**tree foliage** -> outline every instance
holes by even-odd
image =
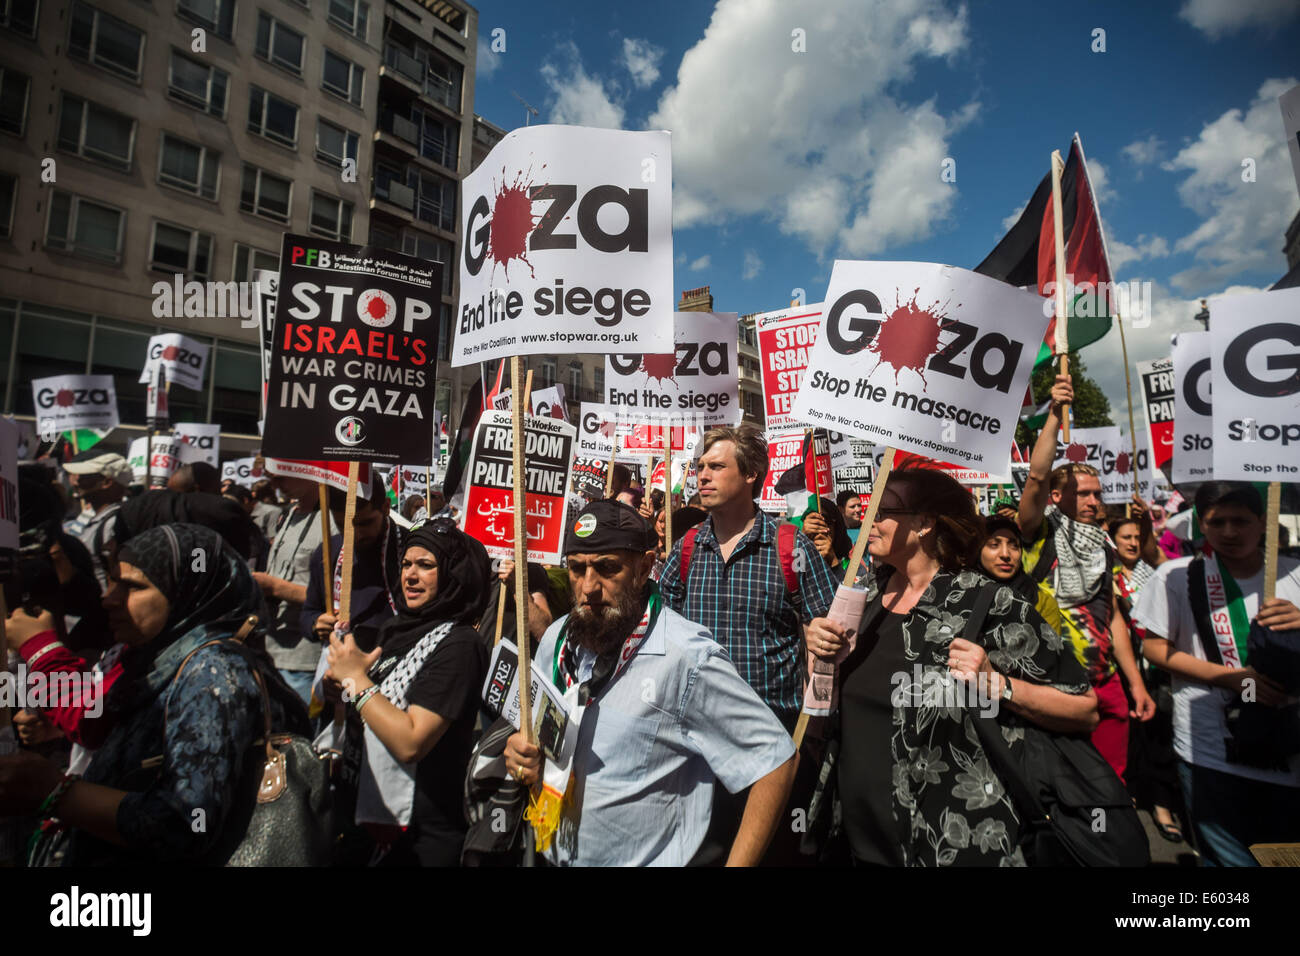
[[[1083,428],[1101,427],[1114,425],[1108,399],[1094,380],[1087,375],[1086,365],[1078,352],[1072,350],[1069,354],[1069,370],[1074,388],[1075,401],[1072,407],[1072,423],[1074,427]],[[1048,400],[1059,364],[1055,364],[1037,369],[1030,379],[1035,407]],[[1019,445],[1031,445],[1037,437],[1037,431],[1029,429],[1022,423],[1017,425],[1016,440]]]

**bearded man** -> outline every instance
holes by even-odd
[[[725,859],[728,865],[754,865],[760,860],[780,822],[795,773],[794,747],[788,733],[706,630],[667,608],[649,574],[656,558],[650,528],[636,510],[615,500],[591,502],[566,531],[564,548],[574,600],[573,610],[545,631],[535,661],[579,707],[577,744],[559,826],[546,857],[553,865],[668,865],[710,862],[708,834],[714,790],[719,783],[733,794],[750,787],[740,828]],[[542,755],[523,733],[514,733],[506,743],[506,769],[523,784],[533,787],[543,775]]]

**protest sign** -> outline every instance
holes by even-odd
[[[1153,470],[1167,473],[1168,467],[1172,458],[1175,421],[1175,386],[1172,357],[1148,362],[1137,362],[1136,367],[1141,384],[1148,431],[1148,446],[1151,450],[1151,466]]]
[[[209,347],[205,344],[178,333],[163,333],[150,338],[147,345],[145,364],[138,382],[144,384],[150,382],[155,368],[160,365],[165,369],[167,382],[173,385],[181,385],[196,391],[204,390],[204,379]]]
[[[804,431],[800,429],[781,432],[768,432],[766,436],[768,444],[768,469],[759,499],[759,507],[764,511],[772,513],[784,513],[786,509],[786,501],[784,496],[776,490],[776,483],[787,470],[801,466],[803,462],[803,451]]]
[[[1213,477],[1220,480],[1294,481],[1300,476],[1300,287],[1249,294],[1226,296],[1213,300],[1209,333],[1212,368]]]
[[[31,383],[35,407],[36,431],[46,441],[52,441],[62,431],[81,429],[114,429],[119,423],[117,399],[112,375],[60,375],[35,379]]]
[[[671,450],[675,452],[692,453],[697,443],[700,435],[699,429],[685,426],[662,426],[650,424],[633,424],[621,438],[621,446],[624,451],[644,454],[655,454],[664,450],[664,430],[668,430]]]
[[[941,458],[967,468],[1005,474],[1009,460],[1008,442],[1016,424],[1036,352],[1025,344],[1039,341],[1047,322],[1041,297],[996,280],[954,267],[926,263],[837,261],[833,270],[824,315],[791,415],[798,421],[870,439],[878,444]]]
[[[137,484],[145,484],[147,480],[150,487],[165,487],[168,480],[182,465],[205,460],[203,452],[172,435],[154,435],[151,441],[148,436],[135,439],[130,443],[127,457],[133,471],[133,481]]]
[[[1011,474],[1012,482],[1015,486],[1017,494],[1023,494],[1027,481],[1031,465],[1027,462],[1013,462],[1011,465]]]
[[[542,666],[537,662],[529,662],[531,714],[534,740],[549,760],[562,759],[564,734],[567,729],[570,715],[565,706],[563,694],[546,676]],[[494,717],[504,717],[518,730],[522,711],[518,675],[520,663],[516,644],[507,638],[495,645],[482,693],[482,699],[489,713]]]
[[[615,409],[606,404],[583,402],[580,409],[576,454],[603,458],[608,461],[612,453],[616,462],[627,464],[640,464],[644,457],[644,451],[624,451],[621,440],[629,434],[633,426],[626,421],[618,422]]]
[[[395,465],[404,460],[432,460],[441,264],[369,246],[359,246],[286,233],[281,252],[281,287],[278,299],[262,448],[268,455],[290,459],[370,462]]]
[[[1123,438],[1117,426],[1072,429],[1071,442],[1067,444],[1058,439],[1053,469],[1065,464],[1084,463],[1098,469],[1103,504],[1124,504],[1130,502],[1133,491],[1133,469],[1138,469],[1138,494],[1146,500],[1150,500],[1151,480],[1147,464],[1149,451],[1145,448],[1138,449],[1135,463],[1128,440]]]
[[[14,422],[0,418],[0,551],[16,551],[19,546],[19,514],[17,462],[18,458],[19,430]]]
[[[258,269],[253,272],[256,295],[256,319],[257,319],[263,405],[262,410],[265,415],[265,401],[270,374],[271,360],[273,351],[275,306],[278,293],[279,276],[277,272]]]
[[[539,417],[551,417],[568,422],[568,415],[563,384],[557,384],[544,389],[535,390],[532,395],[532,414]]]
[[[666,131],[638,132],[553,125],[520,128],[508,133],[462,182],[460,300],[451,365],[460,366],[508,355],[629,351],[663,354],[672,350],[673,281],[670,136]]]
[[[1279,97],[1279,105],[1282,113],[1286,139],[1298,190],[1300,187],[1300,85],[1295,85],[1285,92]]]
[[[247,487],[264,476],[264,471],[258,467],[256,457],[245,457],[224,462],[221,466],[221,481],[230,480]]]
[[[349,461],[296,460],[265,458],[265,469],[268,475],[305,478],[346,492],[348,488]],[[357,491],[361,498],[370,498],[371,477],[370,464],[362,462],[358,470]]]
[[[202,453],[201,460],[214,466],[218,464],[221,425],[200,423],[178,423],[173,426],[173,435],[183,442]]]
[[[570,477],[569,496],[570,512],[575,513],[591,501],[604,499],[607,480],[608,458],[579,455],[574,459]]]
[[[527,503],[526,533],[528,560],[548,564],[559,564],[576,430],[570,424],[549,418],[529,417],[525,424],[525,444]],[[481,541],[492,557],[514,557],[512,519],[514,506],[511,419],[510,412],[485,411],[476,430],[469,460],[467,489],[462,516],[463,531]]]
[[[659,423],[687,423],[706,428],[718,425],[734,425],[740,421],[738,365],[738,318],[735,313],[674,312],[675,352],[660,354],[622,353],[606,356],[606,402],[618,410],[621,417],[636,421]]]
[[[781,431],[799,427],[800,423],[791,414],[792,404],[800,386],[812,346],[816,340],[822,317],[823,304],[801,305],[754,316],[754,324],[758,345],[766,427],[768,431]]]
[[[849,454],[840,458],[841,464],[836,464],[836,450],[837,446],[832,432],[832,464],[835,485],[838,491],[850,490],[861,496],[871,494],[874,473],[873,444],[867,441],[855,438],[844,438],[841,445]]]
[[[1172,361],[1175,383],[1175,399],[1174,438],[1176,447],[1172,460],[1171,478],[1175,484],[1209,480],[1213,474],[1213,422],[1211,398],[1211,337],[1208,331],[1180,332],[1174,339]]]

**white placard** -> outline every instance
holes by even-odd
[[[175,436],[203,454],[202,460],[214,466],[218,466],[220,442],[220,424],[178,422],[173,425],[172,431]]]
[[[255,467],[256,457],[247,457],[231,460],[223,463],[221,467],[221,477],[223,481],[229,479],[238,484],[248,487],[255,481],[264,476],[263,471]]]
[[[620,352],[665,353],[672,351],[673,263],[670,134],[664,131],[638,132],[555,125],[519,128],[507,134],[478,167],[463,179],[459,310],[455,318],[453,367],[510,355]]]
[[[1295,481],[1300,474],[1300,288],[1221,297],[1212,301],[1210,326],[1213,393],[1213,456],[1214,478],[1224,480]]]
[[[1213,474],[1213,424],[1211,394],[1211,344],[1209,331],[1179,333],[1174,339],[1172,357],[1175,385],[1174,451],[1171,469],[1172,482],[1176,483],[1209,481]]]
[[[615,439],[626,436],[631,430],[631,424],[625,421],[619,422],[615,409],[603,403],[583,402],[580,408],[577,440],[575,444],[575,456],[601,458],[607,461],[614,448]],[[615,457],[616,462],[628,464],[643,464],[645,459],[644,452],[626,452],[620,448]]]
[[[676,312],[673,316],[676,351],[663,354],[622,353],[606,356],[606,402],[618,410],[620,417],[636,422],[690,424],[704,428],[738,424],[741,418],[738,370],[738,317],[736,313]]]
[[[52,441],[58,433],[69,430],[82,429],[112,430],[119,424],[117,400],[113,378],[107,375],[60,375],[31,380],[36,416],[36,430],[43,440]]]
[[[173,436],[167,435],[155,435],[151,443],[147,436],[134,439],[129,446],[127,458],[132,467],[134,484],[144,484],[147,472],[155,486],[162,486],[183,465],[204,460],[201,451]],[[152,467],[147,470],[146,463],[147,452],[151,452]]]
[[[1073,463],[1084,463],[1098,469],[1103,504],[1124,504],[1130,502],[1133,491],[1133,468],[1137,468],[1138,476],[1137,492],[1145,500],[1150,500],[1151,480],[1148,465],[1149,452],[1145,447],[1138,450],[1135,463],[1128,442],[1122,436],[1117,425],[1087,429],[1075,428],[1071,430],[1071,441],[1068,446],[1058,438],[1056,455],[1052,467]]]
[[[1041,297],[967,270],[929,263],[836,261],[821,324],[792,412],[794,419],[976,470],[1002,475],[1009,473],[1009,446],[1037,350],[1047,322]]]
[[[144,367],[138,382],[149,383],[155,366],[161,363],[166,372],[166,380],[171,386],[180,385],[197,391],[204,390],[204,375],[208,354],[208,346],[179,333],[164,333],[150,338],[147,347]]]

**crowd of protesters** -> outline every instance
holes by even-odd
[[[5,632],[11,664],[30,676],[94,675],[57,699],[7,714],[18,752],[0,757],[0,857],[33,865],[224,862],[250,835],[244,796],[256,787],[268,730],[311,740],[329,770],[325,850],[309,862],[339,865],[508,865],[520,862],[535,827],[539,862],[554,865],[1035,865],[1025,810],[983,744],[974,709],[933,703],[918,691],[932,677],[977,688],[995,703],[996,728],[1013,757],[1025,747],[1027,727],[1089,741],[1167,841],[1193,843],[1206,865],[1253,865],[1252,844],[1300,842],[1300,742],[1295,739],[1298,664],[1267,644],[1267,633],[1300,629],[1300,562],[1279,560],[1275,597],[1264,601],[1264,505],[1251,484],[1206,481],[1178,514],[1144,502],[1107,510],[1096,471],[1083,464],[1051,468],[1070,380],[1059,376],[1020,499],[998,499],[983,517],[969,492],[943,471],[908,465],[892,473],[866,526],[868,496],[806,497],[782,520],[757,508],[769,461],[763,434],[747,425],[709,430],[698,445],[696,497],[668,502],[616,466],[609,495],[569,516],[560,568],[491,560],[439,493],[391,504],[378,478],[355,503],[351,568],[343,568],[344,494],[292,476],[224,486],[211,466],[187,465],[163,489],[131,492],[131,467],[121,456],[89,450],[51,469],[41,462],[22,466],[23,570],[10,594]],[[571,706],[562,780],[551,779],[559,755],[484,707],[489,662],[501,635],[514,639],[520,587],[534,663]],[[839,706],[803,730],[800,718],[811,667],[835,661]],[[837,588],[852,566],[866,607],[856,623],[832,619]],[[549,817],[538,795],[556,797]]]

